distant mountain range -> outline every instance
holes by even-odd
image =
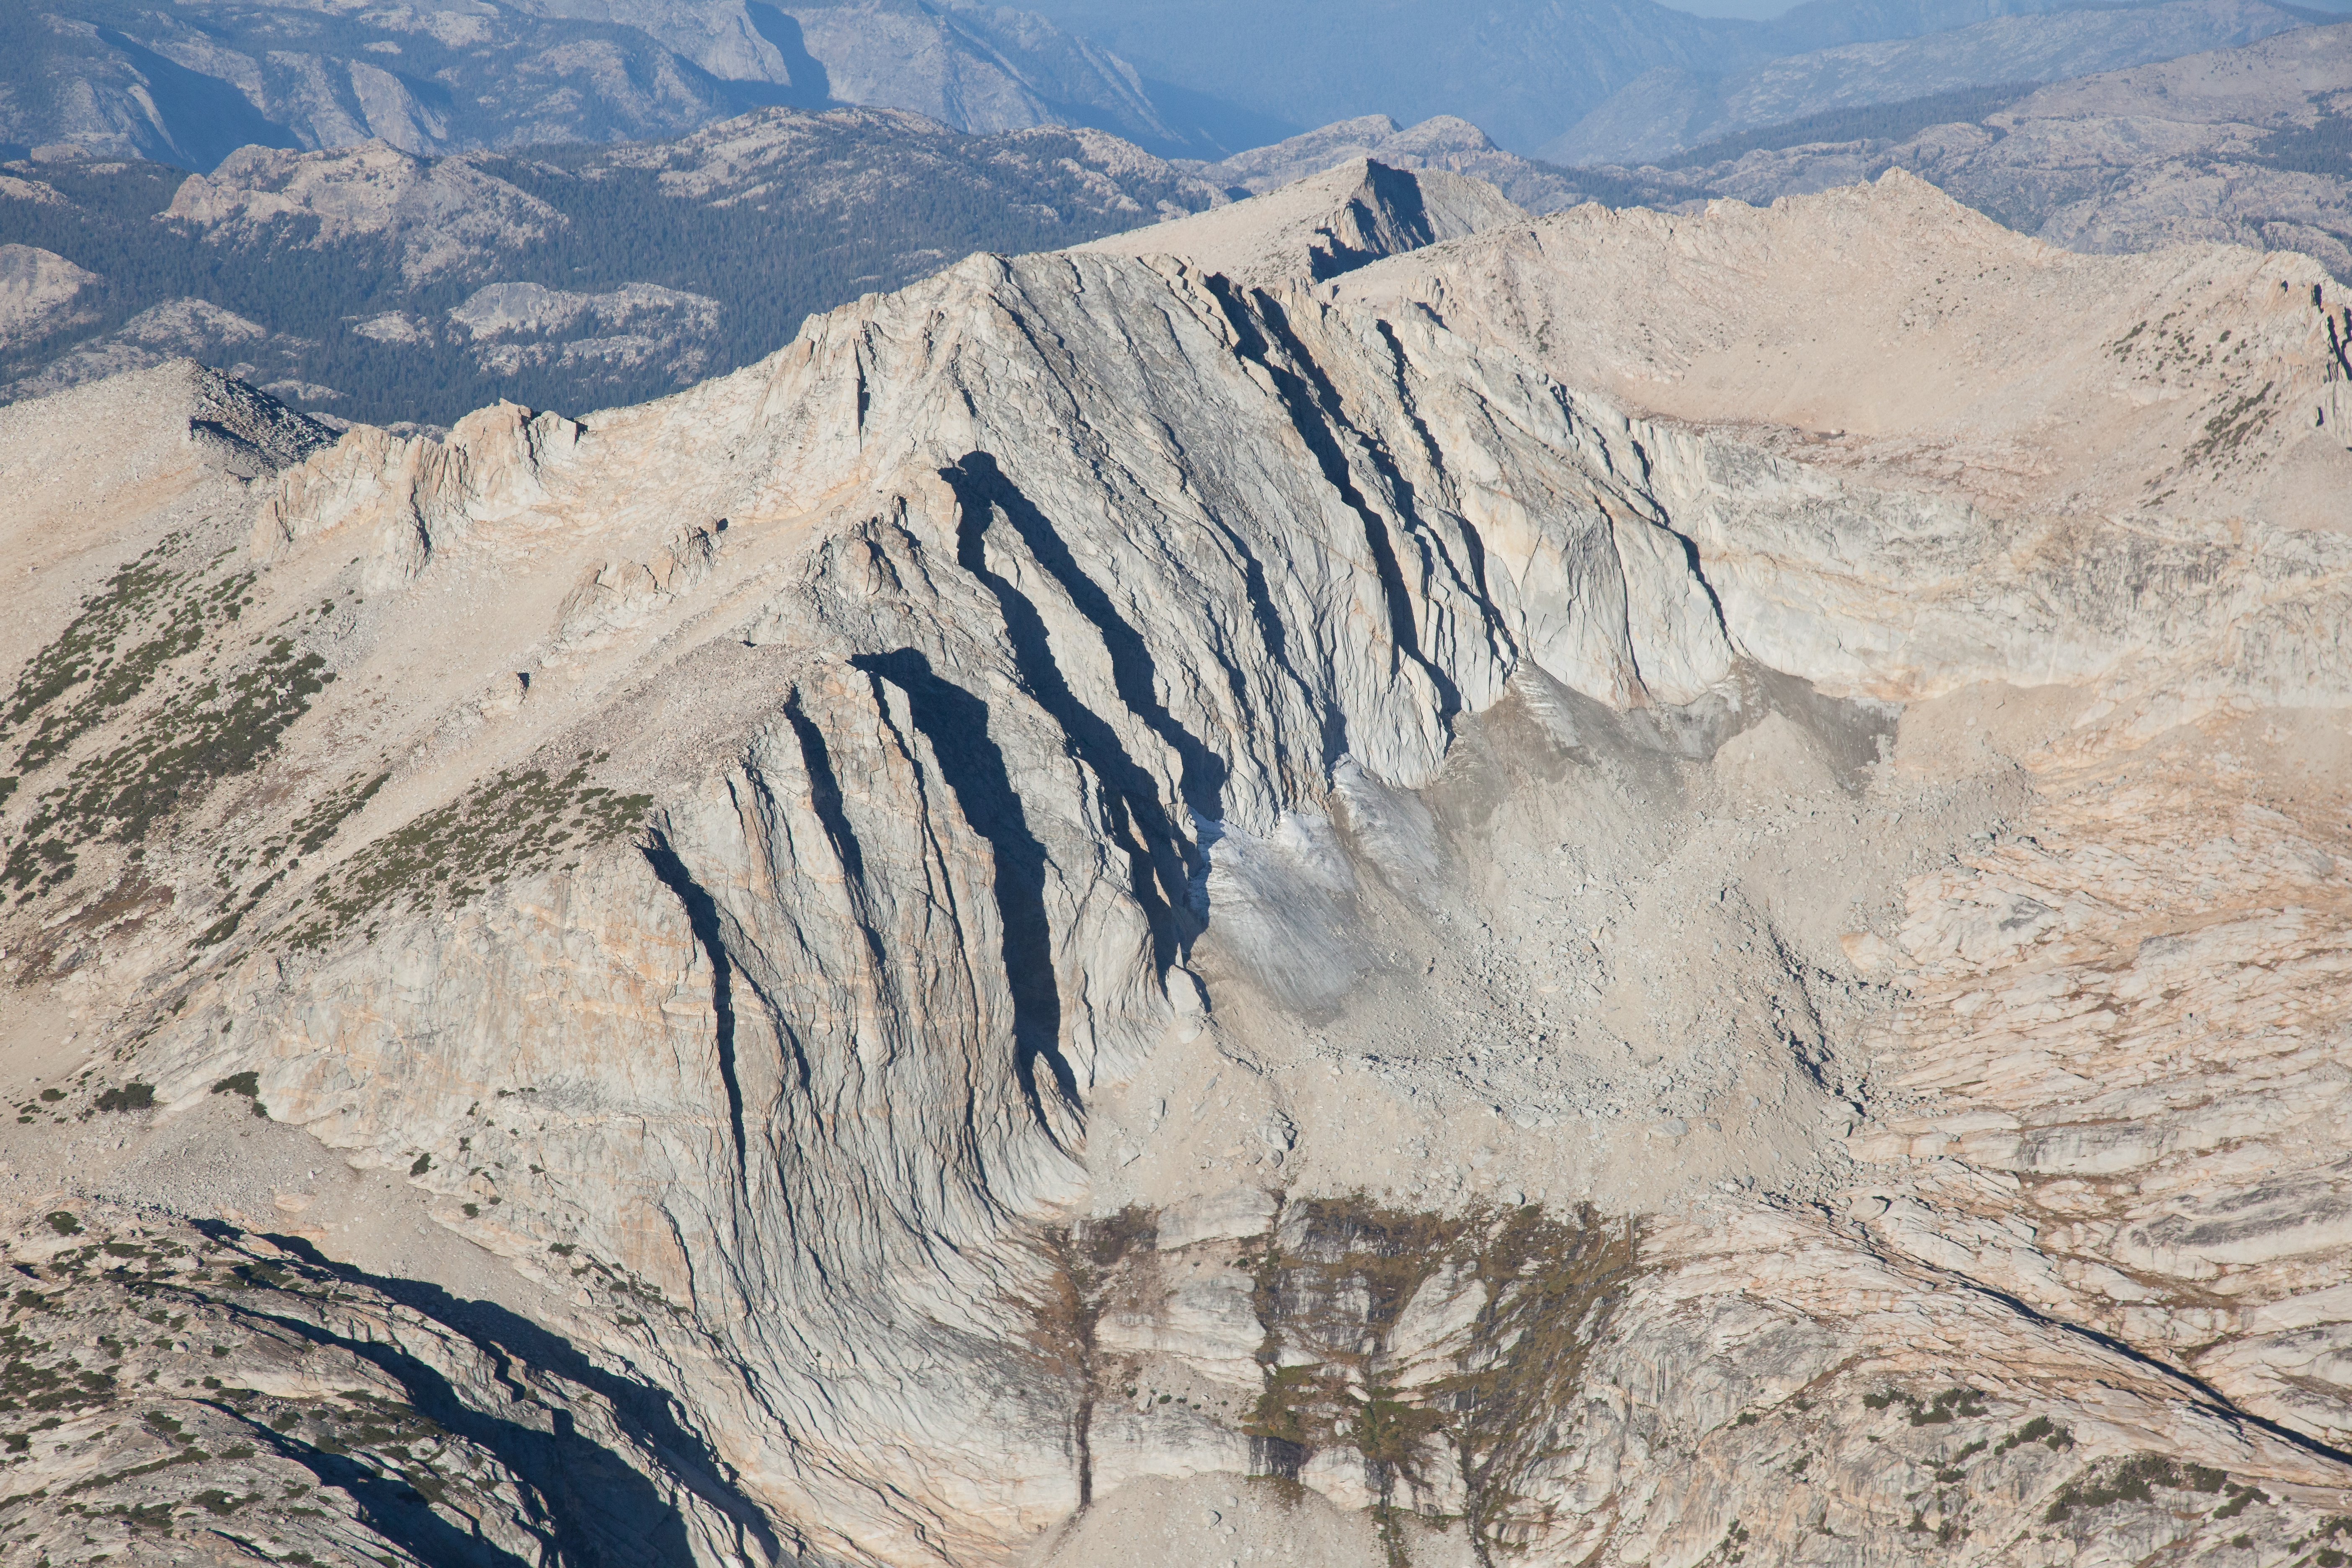
[[[1126,62],[1029,13],[950,0],[536,0],[512,8],[453,1],[361,10],[249,0],[182,0],[164,9],[118,0],[14,1],[0,11],[0,151],[70,142],[102,156],[135,156],[205,172],[239,145],[314,150],[377,139],[412,153],[676,136],[755,107],[856,104],[908,109],[974,134],[1055,124],[1105,128],[1158,152],[1215,157],[1297,128],[1192,93],[1167,91],[1163,108]]]
[[[1645,0],[1497,0],[1471,16],[1434,0],[1300,0],[1279,8],[1220,0],[1038,0],[1024,10],[957,0],[532,0],[512,6],[446,0],[394,7],[333,7],[276,0],[180,0],[165,8],[123,0],[12,0],[0,10],[0,157],[61,143],[206,172],[238,146],[313,150],[378,140],[416,155],[579,142],[668,140],[754,108],[856,105],[908,110],[974,135],[1055,124],[1107,130],[1160,156],[1217,161],[1318,126],[1380,112],[1409,124],[1445,116],[1475,122],[1503,148],[1569,161],[1650,159],[1722,133],[1819,110],[1993,82],[2051,79],[2246,41],[2318,16],[2275,0],[2185,0],[2123,6],[2067,0],[1811,0],[1771,23],[1700,17]]]
[[[2050,85],[1964,91],[1896,104],[1832,111],[1694,149],[1666,162],[1674,165],[1577,169],[1569,179],[1583,195],[1616,205],[1687,206],[1722,196],[1757,204],[1866,180],[1902,167],[2009,226],[2073,250],[2129,253],[2198,240],[2305,252],[2352,284],[2352,22],[2297,29],[2249,45]]]
[[[1307,127],[1380,110],[1409,123],[1442,114],[1470,119],[1507,149],[1557,158],[1556,141],[1622,90],[1646,97],[1659,79],[1680,84],[1667,109],[1695,110],[1699,83],[1735,79],[1773,60],[1860,44],[1946,33],[1998,19],[2071,13],[2111,17],[2140,7],[2080,5],[2076,0],[1811,0],[1769,23],[1701,17],[1645,0],[1489,0],[1473,8],[1423,0],[1295,0],[1276,7],[1247,0],[1026,0],[1034,10],[1115,51],[1147,77],[1179,82]],[[2024,47],[2059,48],[2069,32],[2023,29]],[[2242,40],[2209,32],[2185,41],[2176,54]],[[2103,57],[2081,68],[2096,69],[2164,57],[2144,53],[2130,58]],[[2062,65],[2027,71],[2031,80],[2074,73]],[[1931,89],[1915,86],[1886,94],[1896,99]],[[2012,63],[2002,75],[1969,80],[2016,80]],[[2128,34],[2131,23],[2105,24]]]
[[[1996,84],[2064,79],[2252,42],[2304,26],[2308,15],[2266,0],[2171,0],[2166,4],[2000,17],[1918,37],[1852,44],[1765,62],[1728,75],[1704,75],[1678,68],[1660,68],[1631,83],[1540,153],[1547,159],[1569,164],[1654,161],[1712,140],[1815,114]]]

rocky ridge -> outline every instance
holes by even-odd
[[[1412,173],[1365,159],[1336,165],[1322,174],[1234,205],[1088,242],[1077,250],[1130,256],[1176,255],[1246,288],[1265,288],[1296,279],[1327,279],[1379,259],[1527,219],[1528,214],[1484,181],[1435,170]]]
[[[709,1562],[1192,1561],[1289,1546],[1303,1560],[1552,1563],[2295,1561],[2343,1534],[2335,1058],[2349,672],[2342,663],[2345,321],[2315,263],[2221,247],[2135,258],[2074,257],[2013,236],[1901,176],[1758,212],[1558,215],[1252,291],[1177,257],[983,257],[817,319],[772,359],[653,404],[590,417],[485,408],[435,441],[359,428],[321,450],[258,399],[238,416],[279,468],[246,488],[194,445],[192,398],[230,396],[219,378],[104,382],[0,413],[0,458],[38,464],[68,430],[100,444],[6,527],[22,577],[9,637],[8,1049],[21,1120],[0,1139],[26,1237],[55,1214],[126,1247],[125,1274],[230,1273],[285,1323],[229,1340],[201,1417],[137,1392],[179,1352],[105,1354],[73,1448],[12,1413],[15,1539],[162,1553],[209,1538],[224,1503],[312,1479],[152,1464],[161,1425],[283,1411],[303,1442],[372,1416],[416,1503],[346,1485],[302,1548],[437,1562],[401,1530],[441,1528],[514,1556],[550,1463],[645,1475],[558,1555]],[[431,1405],[328,1353],[303,1388],[268,1382],[310,1331],[369,1320],[446,1381]],[[26,1253],[32,1289],[119,1323],[94,1257]],[[223,1146],[255,1149],[236,1219],[202,1247],[172,1216],[223,1206],[196,1173]],[[512,1344],[554,1457],[488,1425],[520,1401],[485,1376]],[[628,1388],[662,1390],[660,1442],[622,1413]],[[25,1373],[68,1377],[46,1332]]]
[[[1200,175],[1234,194],[1265,195],[1349,162],[1376,155],[1381,163],[1396,169],[1442,171],[1484,181],[1528,212],[1549,212],[1591,199],[1573,171],[1557,169],[1502,150],[1474,124],[1455,117],[1439,116],[1405,129],[1387,115],[1370,115],[1342,121],[1211,163],[1192,165]]]
[[[2168,4],[2000,16],[1924,37],[1855,44],[1775,59],[1725,77],[1702,76],[1686,69],[1664,68],[1644,74],[1538,153],[1539,156],[1562,164],[1633,164],[1658,161],[1711,141],[1837,110],[1909,100],[1966,88],[2062,80],[2250,44],[2306,25],[2307,15],[2253,0],[2171,0]]]
[[[1643,204],[1671,208],[1722,196],[1754,203],[1839,186],[1901,167],[2015,229],[2076,250],[2125,253],[2198,241],[2297,251],[2321,259],[2339,280],[2352,279],[2352,183],[2344,163],[2352,127],[2352,24],[2298,29],[2252,45],[2060,83],[2013,98],[1979,118],[1942,119],[1900,136],[1864,138],[1799,133],[1761,138],[1769,144],[1725,156],[1686,155],[1677,167],[1580,171],[1613,205]]]

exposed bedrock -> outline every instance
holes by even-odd
[[[1639,418],[1424,310],[1241,289],[1177,261],[1067,255],[972,261],[815,321],[772,361],[656,404],[572,419],[489,409],[434,444],[355,430],[165,545],[191,572],[252,571],[252,607],[202,634],[219,659],[282,620],[333,676],[268,757],[144,851],[138,876],[186,889],[135,939],[92,942],[100,1079],[152,1084],[160,1137],[242,1095],[394,1188],[532,1296],[551,1406],[585,1400],[664,1501],[665,1562],[1217,1562],[1285,1545],[1337,1563],[2062,1562],[2279,1560],[2347,1511],[2339,1290],[2341,1136],[2312,1120],[2235,1194],[2116,1179],[2275,1134],[2278,1120],[2213,1112],[2259,1053],[2218,1053],[2198,1093],[2069,1110],[2173,1059],[2116,1021],[2187,993],[2157,974],[2169,943],[2237,942],[2234,1002],[2326,1057],[2341,1005],[2273,961],[2341,956],[2340,820],[2284,801],[2276,766],[2343,766],[2345,542],[2249,519],[1997,514],[1948,490],[1874,489],[1715,428]],[[1971,1077],[1989,1006],[2070,1065]],[[324,1290],[357,1231],[252,1218]],[[132,863],[97,842],[47,898],[64,933]],[[2192,886],[2179,847],[2236,813],[2242,848]],[[625,1523],[596,1523],[551,1560],[630,1562]],[[137,1151],[86,1180],[94,1203],[142,1191]],[[2120,816],[2102,803],[2167,788],[2175,809]],[[2228,886],[2237,937],[2190,909]],[[27,769],[12,831],[56,781]]]

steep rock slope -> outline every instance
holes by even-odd
[[[1374,155],[1392,168],[1440,170],[1483,180],[1530,212],[1550,211],[1587,200],[1573,174],[1501,150],[1479,128],[1458,117],[1438,116],[1406,129],[1383,113],[1339,121],[1196,168],[1202,176],[1233,191],[1262,195],[1349,161]]]
[[[1328,1562],[2046,1562],[2293,1560],[2340,1537],[2352,1482],[2341,1458],[2338,1048],[2347,543],[2307,498],[2345,492],[2342,427],[2275,414],[2343,399],[2343,326],[2312,263],[2227,250],[2114,259],[2049,253],[1899,179],[1759,214],[1554,216],[1278,291],[1249,292],[1173,258],[988,257],[816,320],[771,360],[652,405],[585,416],[486,408],[436,442],[358,428],[322,451],[247,439],[251,490],[198,453],[166,487],[104,440],[196,451],[195,396],[115,380],[0,413],[0,456],[29,468],[71,434],[98,447],[5,527],[42,569],[11,583],[6,1049],[20,1120],[0,1140],[18,1208],[146,1247],[123,1204],[228,1221],[202,1267],[255,1269],[282,1328],[221,1342],[219,1404],[332,1433],[364,1399],[340,1351],[301,1388],[264,1381],[332,1311],[398,1319],[436,1447],[378,1416],[416,1502],[342,1489],[332,1551],[435,1562],[416,1531],[478,1531],[502,1553],[567,1456],[647,1478],[559,1559],[876,1563],[1236,1559],[1282,1545]],[[106,1471],[100,1519],[57,1430],[16,1418],[19,1541],[163,1551],[141,1531],[213,1530],[175,1470]],[[2053,429],[1943,383],[1979,351],[2080,402],[2095,355],[2112,407]],[[110,1351],[73,1438],[131,1456],[149,1358]],[[2229,442],[2153,459],[2227,393]],[[1853,322],[1851,385],[1795,351]],[[230,1217],[204,1161],[250,1147]],[[26,1258],[48,1294],[95,1257]],[[208,1470],[225,1506],[280,1480]],[[1851,455],[1811,439],[1823,412],[1858,427]],[[1865,426],[1885,365],[1916,385]],[[2095,427],[2116,466],[2063,466]],[[1877,265],[1900,234],[1928,271]]]
[[[1483,181],[1438,171],[1410,173],[1370,160],[1359,160],[1230,206],[1089,242],[1080,250],[1129,256],[1178,255],[1243,287],[1264,288],[1302,277],[1323,280],[1381,258],[1527,218],[1528,214]]]
[[[2074,78],[2247,44],[2304,26],[2304,16],[2258,0],[2171,0],[2170,4],[2000,17],[1921,37],[1851,45],[1776,59],[1728,77],[1706,77],[1684,69],[1647,72],[1539,153],[1562,164],[1635,163],[1661,159],[1709,141],[1835,110],[1902,100],[1968,88]]]
[[[1898,169],[1876,183],[1756,208],[1723,201],[1695,216],[1583,208],[1369,268],[1333,286],[1341,297],[1390,311],[1422,308],[1465,335],[1528,351],[1566,384],[1601,387],[1635,408],[1685,422],[1752,427],[1762,443],[1885,487],[1942,493],[2014,515],[2256,515],[2307,528],[2342,528],[2346,424],[2340,407],[2344,331],[2326,300],[2325,276],[2308,260],[2220,247],[2180,247],[2134,264],[2143,286],[2119,293],[2115,263],[2021,238]],[[2245,310],[2312,338],[2295,371],[2273,370],[2274,337],[2244,325]],[[2076,330],[2053,342],[2040,323],[2071,307]]]
[[[1613,205],[1681,205],[1719,195],[1759,204],[1906,169],[2014,228],[2079,251],[2126,252],[2199,241],[2301,251],[2321,260],[2343,281],[2352,275],[2352,24],[2299,29],[2256,44],[2062,83],[1956,115],[1949,100],[1925,100],[1900,133],[1861,137],[1818,121],[1732,142],[1717,153],[1702,147],[1672,168],[1580,170]]]

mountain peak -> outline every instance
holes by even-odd
[[[1174,255],[1251,288],[1331,279],[1376,260],[1508,223],[1523,222],[1528,215],[1484,181],[1442,170],[1405,171],[1366,157],[1354,157],[1303,180],[1213,211],[1090,242],[1082,250],[1131,256]]]

